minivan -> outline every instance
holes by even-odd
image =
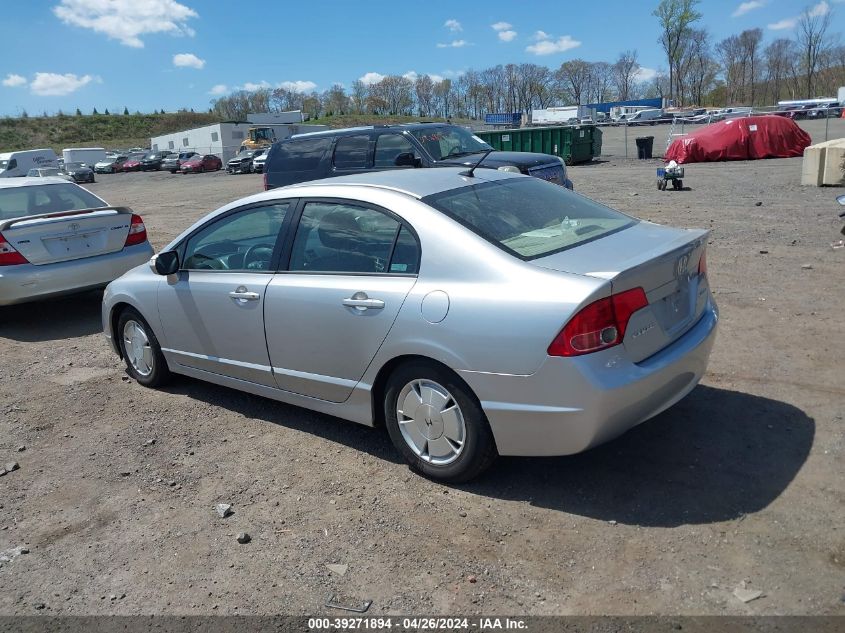
[[[469,130],[456,125],[436,123],[411,123],[413,124],[383,125],[339,129],[296,135],[274,144],[268,153],[264,169],[264,186],[266,190],[311,180],[376,171],[399,169],[472,166],[480,162],[479,167],[522,173],[543,179],[572,189],[572,182],[568,179],[564,159],[549,154],[505,151],[496,151]]]
[[[661,109],[648,109],[644,110],[641,110],[632,114],[627,117],[627,123],[630,125],[644,124],[655,125],[658,121],[664,117],[664,111]]]

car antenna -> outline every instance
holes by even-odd
[[[474,177],[474,171],[483,161],[494,149],[492,148],[487,150],[478,162],[472,167],[468,170],[460,173],[460,175],[468,177]]]

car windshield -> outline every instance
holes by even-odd
[[[626,228],[637,221],[632,218],[564,188],[532,177],[520,177],[458,188],[423,198],[424,202],[445,214],[505,251],[522,259],[532,259],[554,253]]]
[[[0,160],[0,171],[1,171],[5,170],[9,162],[8,160]]]
[[[237,156],[237,157],[242,158],[247,158],[253,156],[255,152],[252,150],[241,151]]]
[[[489,145],[466,129],[457,127],[412,128],[411,133],[422,145],[434,160],[464,156],[493,149]]]
[[[65,168],[68,170],[81,169],[86,168],[84,164],[80,162],[71,162],[65,164]]]
[[[58,183],[56,184],[41,184],[29,186],[4,187],[0,189],[0,221],[33,215],[82,209],[95,208],[106,206],[104,202],[83,188],[70,183]]]

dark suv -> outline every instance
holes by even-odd
[[[493,149],[467,129],[449,124],[416,123],[342,129],[298,135],[274,144],[267,155],[264,172],[264,190],[311,180],[387,169],[471,166],[478,162],[486,151]],[[523,152],[493,151],[483,161],[479,167],[518,172],[537,177],[572,189],[563,160],[553,155]]]

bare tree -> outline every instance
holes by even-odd
[[[419,115],[422,117],[430,116],[433,106],[433,91],[434,83],[429,75],[422,75],[417,77],[414,88],[415,92]]]
[[[581,59],[575,59],[564,62],[556,72],[556,77],[560,83],[564,92],[569,98],[573,105],[581,105],[585,96],[589,89],[591,80],[591,64]]]
[[[790,60],[796,56],[795,49],[795,44],[792,40],[781,38],[775,40],[766,47],[763,53],[766,81],[772,96],[770,100],[774,103],[779,101],[786,83],[790,69]]]
[[[738,36],[734,35],[719,42],[716,47],[716,51],[721,61],[723,67],[726,86],[725,95],[725,106],[736,103],[742,82],[743,73],[742,58],[742,48]]]
[[[595,62],[591,64],[591,102],[601,103],[609,100],[611,96],[611,88],[614,82],[613,66],[606,62]]]
[[[832,11],[826,3],[821,3],[813,7],[807,7],[799,18],[798,25],[797,42],[802,54],[804,65],[803,70],[806,76],[806,98],[812,98],[815,86],[815,82],[820,60],[830,45],[827,34],[832,18]]]
[[[613,74],[616,86],[618,100],[628,100],[632,98],[631,95],[640,67],[638,60],[638,54],[636,50],[628,50],[621,53],[613,67]]]
[[[325,92],[322,99],[323,107],[327,114],[337,115],[347,113],[349,109],[349,98],[346,94],[344,87],[339,84],[334,84],[330,89]]]
[[[678,67],[684,48],[685,41],[689,33],[690,26],[701,18],[701,14],[696,11],[696,7],[701,0],[661,0],[653,15],[658,18],[662,31],[659,40],[667,56],[669,67],[669,99],[675,98],[675,79]],[[678,95],[679,100],[683,95]]]
[[[755,87],[760,64],[759,63],[759,49],[763,36],[763,31],[759,28],[744,30],[739,36],[739,43],[742,53],[744,70],[743,81],[743,88],[747,82],[749,89],[743,96],[748,96],[749,100],[747,104],[753,106],[755,102]]]
[[[366,84],[359,80],[355,80],[352,84],[350,98],[352,110],[357,114],[363,114],[366,110],[367,104],[368,88]]]

